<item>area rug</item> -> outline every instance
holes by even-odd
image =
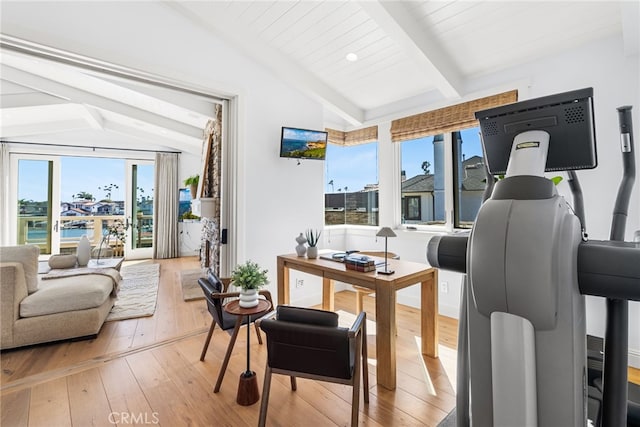
[[[120,272],[123,279],[120,286],[117,299],[114,306],[105,321],[123,320],[132,318],[150,316],[154,314],[156,308],[158,289],[160,264],[140,264],[138,265],[123,266]]]
[[[179,280],[181,284],[183,299],[184,301],[188,301],[200,299],[204,299],[204,295],[202,290],[198,284],[198,279],[205,276],[202,269],[191,269],[189,270],[183,270],[178,272]]]

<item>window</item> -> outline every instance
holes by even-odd
[[[455,228],[471,228],[483,199],[483,195],[486,185],[486,180],[479,126],[463,130],[401,142],[401,211],[403,224],[442,225],[446,223],[446,200],[448,187],[453,189],[453,224]],[[453,155],[453,174],[445,174],[445,159],[446,155]],[[446,154],[445,143],[450,138],[452,142],[452,153]]]
[[[454,228],[471,228],[482,203],[484,191],[486,187],[486,180],[485,167],[480,136],[480,127],[475,127],[452,133],[453,150],[454,182]]]
[[[325,164],[326,168],[325,203],[325,225],[349,224],[354,225],[378,225],[378,142],[372,142],[358,145],[345,145],[327,144],[327,148]]]
[[[402,223],[411,224],[445,224],[445,181],[444,158],[444,135],[435,135],[401,142],[401,173]]]
[[[421,196],[405,196],[403,199],[403,209],[402,207],[403,216],[408,220],[420,220],[421,216],[421,206],[420,202]]]

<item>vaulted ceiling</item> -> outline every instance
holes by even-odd
[[[240,50],[323,104],[330,119],[348,128],[376,118],[428,104],[452,102],[467,95],[471,78],[496,72],[553,54],[561,53],[601,38],[622,36],[626,55],[638,54],[640,39],[640,9],[638,2],[596,1],[511,1],[361,1],[181,1],[160,3],[150,2],[144,7],[168,9],[177,17],[176,22],[196,25]],[[0,59],[2,84],[0,136],[5,140],[40,141],[63,131],[66,138],[84,140],[89,131],[95,143],[116,133],[124,147],[146,141],[156,147],[199,152],[202,129],[212,110],[210,100],[49,62],[6,49],[12,34],[3,34],[3,51]],[[92,7],[92,2],[81,2],[74,6],[80,14]],[[128,2],[113,2],[109,7],[126,9]],[[355,54],[358,60],[348,61],[347,54]]]

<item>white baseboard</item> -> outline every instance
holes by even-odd
[[[637,369],[640,369],[640,350],[634,349],[629,349],[628,356],[628,365]]]

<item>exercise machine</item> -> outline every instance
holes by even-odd
[[[590,423],[605,426],[623,426],[627,424],[628,300],[640,300],[640,244],[623,241],[630,195],[635,176],[631,107],[618,108],[624,173],[616,202],[610,240],[594,241],[587,238],[583,201],[576,170],[595,168],[597,164],[592,88],[586,88],[477,112],[476,117],[480,122],[488,185],[485,198],[470,234],[437,236],[431,239],[427,247],[427,259],[433,267],[464,273],[459,325],[456,421],[457,426],[587,426],[589,408],[598,415]],[[585,295],[607,297],[607,316],[601,396],[589,397],[588,391],[595,386],[588,384]],[[568,171],[573,207],[559,195],[552,181],[544,177],[545,172]],[[495,175],[506,176],[494,184]]]

